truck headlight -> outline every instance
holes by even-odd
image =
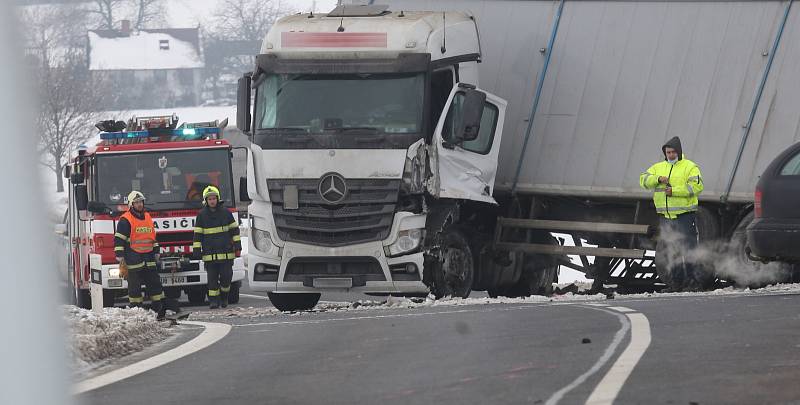
[[[254,228],[251,228],[251,236],[253,240],[253,244],[258,251],[265,253],[271,253],[276,246],[272,242],[270,232]]]
[[[120,276],[120,272],[118,268],[110,268],[108,272],[110,278],[119,278]]]
[[[386,255],[390,257],[399,255],[410,252],[418,248],[423,237],[423,233],[421,229],[413,229],[399,232],[397,240],[393,243],[385,248]]]

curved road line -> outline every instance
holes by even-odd
[[[610,359],[627,334],[628,330],[630,330],[631,324],[627,317],[621,314],[598,307],[583,307],[590,309],[604,312],[612,314],[618,318],[622,326],[616,333],[612,341],[603,354],[592,367],[569,384],[554,393],[545,403],[545,405],[555,405],[570,391],[586,381],[591,376],[600,370]]]
[[[120,381],[171,362],[201,350],[215,343],[227,335],[231,329],[230,324],[187,321],[183,321],[182,324],[201,326],[205,328],[203,332],[193,339],[170,350],[132,364],[80,382],[73,387],[73,394],[80,394],[89,391]]]
[[[648,319],[642,313],[632,313],[626,314],[631,324],[631,340],[628,346],[612,366],[591,394],[586,403],[587,404],[612,404],[616,398],[622,387],[649,346],[651,341],[651,333]]]

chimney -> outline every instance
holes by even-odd
[[[126,35],[130,35],[131,31],[131,21],[126,19],[125,20],[121,20],[121,33]]]

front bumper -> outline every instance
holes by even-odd
[[[204,268],[204,264],[199,262],[200,269],[195,271],[184,271],[172,273],[168,272],[161,272],[159,273],[163,287],[174,287],[205,286],[208,282],[207,274]],[[104,289],[112,289],[127,290],[128,286],[127,280],[117,277],[111,277],[108,272],[114,269],[118,269],[118,265],[103,265],[100,267],[93,266],[91,275],[92,279],[96,284],[99,279]],[[232,281],[234,282],[246,279],[247,273],[243,258],[235,258],[233,266],[233,274]]]
[[[747,245],[752,255],[760,259],[767,261],[790,261],[795,262],[800,261],[800,250],[796,247],[800,246],[800,220],[781,218],[756,218],[748,227],[746,232],[747,236]]]
[[[336,247],[328,247],[276,240],[276,234],[268,204],[259,208],[253,205],[249,209],[250,213],[264,219],[266,229],[272,236],[275,247],[268,252],[259,251],[255,246],[253,237],[248,238],[248,280],[250,288],[255,291],[280,292],[319,292],[325,290],[334,290],[381,294],[426,294],[430,290],[423,282],[423,254],[419,251],[394,257],[387,257],[384,248],[394,243],[401,231],[413,229],[424,229],[426,216],[407,213],[396,213],[390,234],[386,240]],[[312,269],[305,273],[297,273],[297,266],[307,266]],[[347,269],[369,269],[369,274]],[[403,271],[402,268],[413,269],[413,272]],[[265,273],[258,268],[270,270]]]

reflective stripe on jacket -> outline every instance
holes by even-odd
[[[653,200],[657,213],[669,219],[675,219],[680,214],[698,210],[698,196],[704,188],[699,167],[690,160],[683,158],[672,164],[667,161],[662,161],[655,164],[640,175],[640,186],[648,190],[653,190]],[[666,192],[667,185],[658,182],[658,178],[662,176],[668,178],[668,182],[672,189],[672,195],[667,197]]]
[[[235,219],[230,211],[220,205],[215,211],[206,206],[199,212],[195,221],[194,238],[192,247],[195,257],[199,256],[205,262],[214,261],[231,260],[235,259],[235,252],[241,250],[241,237],[239,234],[239,224]]]
[[[143,219],[139,219],[129,211],[121,216],[128,221],[130,225],[130,235],[119,235],[121,238],[127,236],[127,242],[131,250],[137,253],[148,253],[153,251],[156,246],[156,234],[153,221],[149,213],[145,212]]]

